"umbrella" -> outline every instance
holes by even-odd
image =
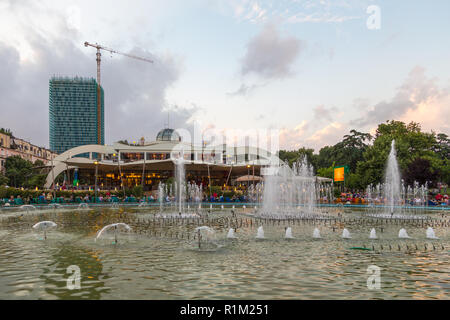
[[[254,181],[262,181],[263,179],[262,177],[258,176],[249,175],[245,175],[236,179],[237,182],[241,182]]]

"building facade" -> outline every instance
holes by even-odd
[[[97,83],[94,78],[68,77],[52,77],[49,82],[49,126],[50,148],[53,151],[60,154],[75,147],[92,144],[98,144],[98,136],[97,132],[98,124],[97,99]],[[101,109],[100,116],[101,144],[104,144],[104,93],[101,87]]]
[[[196,145],[182,141],[179,134],[172,129],[165,128],[159,132],[155,141],[147,142],[143,141],[133,144],[114,143],[113,145],[90,145],[77,147],[66,151],[55,158],[53,170],[48,173],[45,188],[51,188],[53,184],[53,179],[64,173],[72,186],[76,175],[80,182],[80,187],[93,186],[97,180],[97,186],[102,189],[110,190],[141,185],[147,190],[156,190],[160,181],[164,181],[175,175],[176,161],[182,157],[185,167],[186,179],[192,183],[207,185],[227,186],[239,177],[246,176],[257,177],[261,175],[261,169],[273,163],[274,156],[267,151],[259,148],[250,146],[210,145]],[[89,153],[87,158],[76,157],[81,153]]]
[[[50,164],[52,158],[56,158],[57,154],[48,149],[34,145],[29,142],[11,135],[2,133],[0,131],[0,172],[4,173],[5,169],[5,163],[7,158],[13,156],[19,156],[23,159],[31,161],[33,163],[37,160],[41,160],[45,165]]]

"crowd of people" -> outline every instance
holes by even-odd
[[[413,197],[406,199],[398,199],[398,205],[424,206],[449,206],[449,195],[446,193],[438,193],[435,195],[429,195],[428,199],[424,199],[417,197]],[[355,192],[351,193],[341,193],[340,197],[335,200],[340,203],[351,204],[370,204],[379,205],[387,203],[387,199],[379,196],[371,197],[366,193],[362,192]],[[327,197],[324,197],[320,200],[323,202],[328,202]]]
[[[19,195],[15,197],[10,195],[10,198],[0,199],[0,205],[12,206],[17,205],[33,204],[68,203],[98,203],[121,202],[160,202],[158,195],[153,193],[142,197],[137,197],[132,194],[124,197],[113,195],[107,191],[105,195],[99,194],[96,199],[92,194],[74,193],[67,197],[55,197],[52,192],[44,192],[35,198],[29,197],[23,198]],[[205,192],[200,199],[199,195],[194,198],[187,197],[186,202],[251,202],[251,198],[245,195],[234,195],[230,197],[214,193],[210,196]],[[177,197],[168,195],[164,197],[163,202],[168,203],[172,203],[177,201]]]
[[[65,203],[100,203],[117,202],[121,201],[126,202],[159,202],[159,195],[153,193],[140,197],[135,197],[133,194],[122,197],[107,192],[103,195],[99,194],[96,199],[92,194],[74,193],[67,197],[58,197],[54,198],[53,192],[44,192],[35,198],[29,197],[23,198],[19,195],[4,199],[0,199],[0,205],[4,205],[11,206],[15,205],[34,204]],[[369,197],[367,193],[361,192],[354,192],[352,193],[343,193],[332,201],[326,196],[319,199],[319,203],[366,204],[380,205],[388,203],[385,198],[377,196],[373,197]],[[438,193],[434,195],[429,195],[427,200],[419,198],[398,199],[397,205],[423,206],[450,206],[448,193]],[[230,197],[214,192],[210,197],[207,193],[203,193],[202,197],[198,196],[186,198],[186,202],[253,202],[256,200],[250,196],[243,194],[241,195],[235,194]],[[166,203],[172,203],[178,201],[175,196],[166,195],[162,201]]]

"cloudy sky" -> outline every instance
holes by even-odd
[[[425,1],[415,0],[382,1],[358,0],[209,0],[122,1],[98,0],[64,1],[0,0],[0,127],[11,128],[15,135],[29,140],[38,145],[48,146],[48,80],[53,75],[96,77],[95,49],[83,47],[84,41],[95,42],[116,50],[154,59],[151,64],[104,52],[102,56],[102,84],[105,91],[106,143],[122,139],[135,140],[142,136],[151,141],[161,127],[165,126],[169,112],[171,128],[190,127],[194,124],[219,130],[278,129],[282,148],[314,147],[317,152],[322,146],[337,143],[351,128],[373,133],[378,123],[391,119],[421,122],[423,129],[450,134],[450,43],[448,39],[450,2],[446,0]]]

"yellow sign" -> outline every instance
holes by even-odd
[[[345,168],[343,167],[337,167],[339,168],[334,168],[334,181],[337,182],[344,181],[345,175]]]

